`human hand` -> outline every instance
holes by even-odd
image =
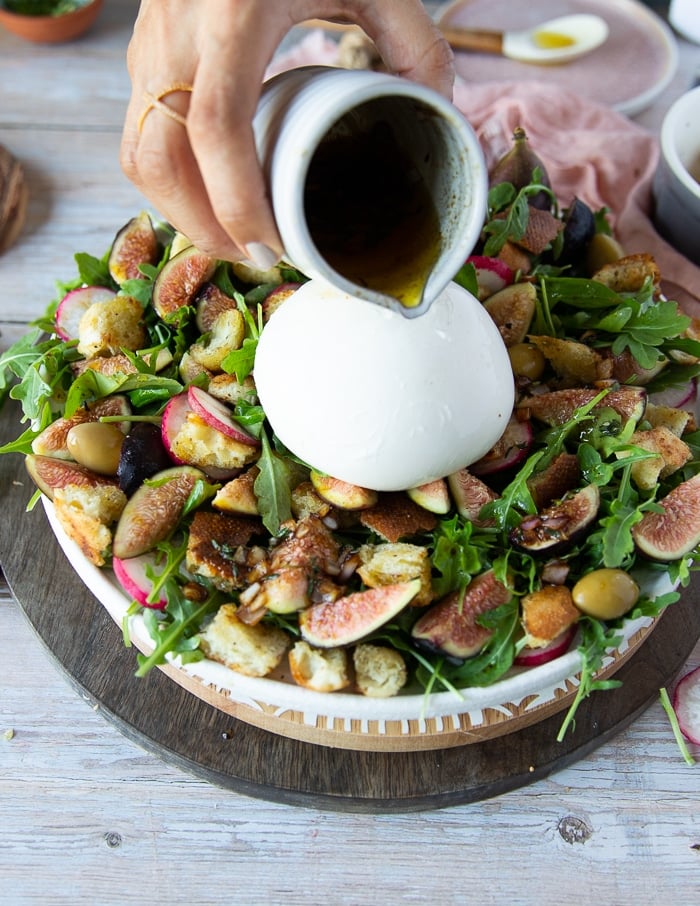
[[[265,71],[282,38],[295,24],[314,17],[350,21],[362,27],[377,46],[389,71],[425,84],[451,98],[453,76],[452,53],[418,0],[198,0],[142,0],[126,59],[133,88],[122,135],[121,160],[125,174],[165,218],[204,252],[227,261],[246,258],[261,267],[272,267],[283,251],[256,152],[252,126]],[[149,99],[163,99],[148,109]]]

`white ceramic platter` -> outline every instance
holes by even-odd
[[[250,678],[207,659],[186,666],[172,660],[161,668],[176,682],[210,704],[246,722],[284,736],[334,747],[378,751],[403,751],[445,748],[480,741],[513,732],[567,708],[575,696],[582,659],[574,646],[567,654],[539,667],[513,669],[506,678],[487,687],[464,689],[459,697],[450,691],[426,695],[420,689],[387,699],[371,699],[358,694],[339,693],[325,694],[312,692],[297,685],[282,673],[269,678]],[[75,572],[121,627],[131,603],[109,569],[100,569],[91,564],[62,530],[49,500],[42,499],[52,530]],[[643,642],[656,623],[648,618],[626,620],[619,649],[608,653],[600,673],[610,677]],[[141,616],[129,617],[129,633],[135,647],[148,654],[153,646]],[[644,591],[653,596],[671,590],[665,575],[651,582],[643,580]]]

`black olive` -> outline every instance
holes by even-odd
[[[163,444],[160,430],[156,425],[146,422],[140,422],[135,424],[123,442],[117,473],[117,477],[121,490],[130,497],[146,479],[165,468],[172,466],[172,462]]]

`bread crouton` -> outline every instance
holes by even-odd
[[[143,322],[143,307],[136,299],[125,295],[118,295],[107,301],[92,303],[81,317],[78,328],[79,341],[77,349],[79,353],[87,358],[95,356],[110,356],[118,354],[123,348],[134,351],[145,347],[148,338]]]
[[[581,384],[592,384],[597,381],[611,378],[613,364],[611,360],[605,358],[594,349],[582,343],[545,335],[541,336],[530,335],[527,340],[540,350],[562,381],[575,387]]]
[[[356,686],[363,695],[375,698],[385,698],[395,696],[403,687],[407,680],[407,670],[405,662],[400,653],[393,648],[364,643],[356,646],[353,652]]]
[[[195,513],[189,532],[186,556],[186,566],[191,573],[210,579],[217,588],[227,591],[245,587],[248,582],[246,552],[245,547],[253,535],[260,531],[259,521],[244,517],[235,517],[201,510]]]
[[[649,430],[635,431],[630,440],[631,444],[657,455],[647,459],[634,462],[631,467],[631,478],[641,490],[652,490],[660,478],[664,478],[681,468],[693,457],[689,447],[669,429],[662,425]],[[624,451],[617,451],[617,458],[624,458],[630,454]]]
[[[310,515],[316,515],[322,518],[326,516],[331,510],[330,504],[323,500],[316,492],[311,481],[304,481],[298,485],[292,490],[291,497],[291,506],[292,512],[295,518],[300,520]]]
[[[259,455],[258,449],[250,444],[240,442],[211,427],[195,413],[189,412],[186,417],[184,424],[172,440],[172,454],[183,463],[197,466],[203,469],[214,468],[233,470],[242,468],[254,461]]]
[[[420,589],[411,603],[412,606],[425,606],[433,600],[431,581],[431,566],[427,548],[403,542],[394,542],[375,545],[368,544],[361,547],[358,552],[361,564],[357,571],[364,583],[370,587],[376,587],[409,581],[415,578],[420,578]]]
[[[266,676],[279,665],[290,644],[289,637],[284,631],[273,625],[262,623],[248,625],[239,620],[236,614],[236,605],[229,603],[221,606],[212,620],[200,635],[201,648],[207,657],[222,664],[235,671],[249,676],[258,677]]]
[[[234,405],[242,400],[251,404],[255,404],[259,401],[253,379],[249,374],[242,382],[238,380],[235,375],[222,373],[213,375],[207,389],[211,395],[230,405]]]
[[[202,339],[190,346],[189,351],[191,357],[196,363],[211,371],[221,371],[222,362],[228,353],[241,347],[245,334],[245,323],[243,315],[236,307],[220,313],[215,319],[206,338]]]
[[[340,690],[348,686],[350,681],[348,669],[348,656],[345,650],[340,648],[330,649],[320,649],[312,647],[307,642],[299,640],[295,644],[288,656],[291,673],[294,680],[297,684],[313,691],[326,693]]]
[[[648,402],[644,412],[644,420],[648,422],[652,428],[659,427],[665,427],[678,437],[681,437],[689,427],[691,420],[691,413],[685,410],[669,406],[661,405]]]
[[[216,494],[212,502],[213,507],[223,512],[253,516],[258,515],[258,502],[254,490],[255,481],[259,473],[259,468],[254,465],[244,473],[223,485]]]
[[[126,495],[115,485],[104,484],[97,486],[81,487],[74,484],[55,489],[53,499],[56,516],[67,535],[76,543],[88,560],[97,566],[104,566],[109,553],[113,537],[111,527],[119,518],[127,502]]]
[[[396,542],[422,532],[430,532],[434,530],[437,524],[437,518],[431,513],[414,503],[405,493],[398,492],[380,494],[378,503],[373,507],[359,513],[359,521],[368,528],[376,533],[389,542]]]
[[[573,603],[570,589],[562,585],[548,585],[523,597],[521,603],[521,617],[527,645],[532,648],[545,647],[578,620],[580,613]]]
[[[642,287],[647,279],[651,279],[653,285],[657,290],[660,286],[661,278],[660,271],[652,255],[647,253],[640,253],[630,255],[604,265],[592,275],[592,280],[603,284],[618,293],[627,292],[638,292]]]

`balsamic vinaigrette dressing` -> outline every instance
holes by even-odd
[[[320,253],[335,271],[351,282],[396,298],[404,307],[415,307],[421,303],[426,283],[440,254],[441,236],[437,210],[424,179],[399,145],[388,122],[377,121],[360,132],[343,129],[342,119],[334,130],[321,142],[311,161],[305,185],[305,214],[311,236]]]

